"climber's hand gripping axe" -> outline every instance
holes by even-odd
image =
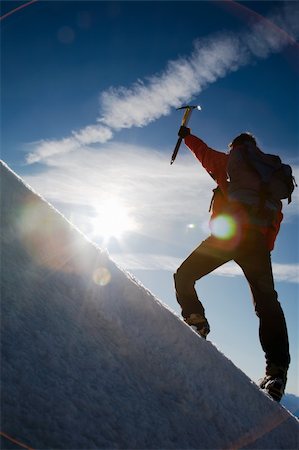
[[[176,109],[178,110],[185,109],[185,110],[181,124],[181,126],[187,126],[191,116],[193,109],[196,109],[201,110],[201,107],[198,105],[194,106],[188,105],[187,106],[183,106],[179,108]],[[172,156],[170,164],[174,164],[173,163],[175,160],[180,147],[181,143],[183,139],[182,137],[178,137],[180,138],[178,139],[174,150]]]

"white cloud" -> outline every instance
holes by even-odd
[[[180,106],[182,102],[190,100],[194,95],[199,93],[206,85],[215,81],[220,77],[225,76],[226,73],[235,69],[243,62],[242,53],[239,40],[233,36],[223,35],[207,39],[196,41],[191,56],[169,62],[165,71],[161,74],[152,76],[145,82],[139,81],[129,88],[121,87],[111,89],[101,94],[101,105],[103,113],[100,121],[113,129],[129,128],[133,126],[144,126],[162,116],[169,114],[172,108]]]
[[[296,5],[288,13],[286,8],[278,14],[268,19],[264,19],[256,22],[250,31],[242,34],[241,39],[244,43],[250,53],[258,58],[266,58],[271,54],[279,51],[288,44],[293,44],[295,41],[292,36],[285,31],[292,32],[289,28],[289,20],[291,16],[298,14],[298,9]],[[298,27],[293,27],[293,31],[296,37],[298,33]],[[279,22],[279,26],[275,24],[276,20]],[[287,12],[286,16],[283,12]]]
[[[91,125],[93,126],[88,126],[82,129],[78,132],[73,132],[73,135],[76,140],[81,144],[86,145],[97,143],[104,143],[111,139],[113,135],[111,130],[109,128],[99,125]]]
[[[198,95],[204,87],[249,62],[252,57],[263,58],[274,52],[280,51],[285,45],[294,43],[294,38],[283,29],[297,36],[299,32],[299,22],[294,19],[298,14],[299,9],[297,4],[287,6],[270,19],[262,19],[254,24],[249,31],[240,34],[224,33],[195,41],[193,53],[189,56],[169,62],[165,70],[160,74],[150,77],[144,82],[139,81],[129,88],[121,87],[111,89],[101,94],[101,103],[103,114],[100,121],[113,129],[128,128],[134,126],[143,126],[160,117],[169,114],[172,108],[180,106],[182,102],[188,102],[194,95]],[[275,25],[275,21],[279,26]]]
[[[297,264],[285,264],[273,263],[273,270],[274,276],[277,281],[284,281],[288,282],[299,283],[299,265]]]
[[[112,253],[111,256],[116,262],[127,270],[154,270],[161,271],[161,270],[173,272],[182,264],[183,259],[166,255],[141,253],[132,254],[122,253]],[[283,264],[273,263],[273,273],[276,282],[284,282],[299,283],[299,264]],[[232,277],[243,276],[243,273],[240,267],[234,262],[230,262],[216,269],[211,275],[216,276]]]
[[[273,263],[272,265],[275,281],[280,282],[286,282],[299,283],[299,264],[285,264]],[[244,275],[241,269],[235,262],[231,262],[226,264],[215,270],[214,274],[220,276],[227,276],[227,277]]]
[[[43,161],[55,154],[64,153],[76,150],[79,145],[86,145],[106,142],[112,138],[115,131],[134,126],[142,127],[161,117],[169,114],[172,108],[180,106],[184,102],[189,102],[194,96],[199,94],[204,87],[247,63],[253,58],[265,58],[271,53],[279,51],[288,44],[294,43],[294,39],[290,34],[296,37],[299,33],[298,2],[288,2],[285,7],[279,9],[276,15],[269,19],[262,19],[254,24],[249,30],[239,34],[225,33],[196,41],[191,55],[168,62],[162,72],[149,77],[143,81],[138,81],[130,87],[112,87],[101,94],[100,99],[102,115],[97,119],[98,125],[88,126],[59,141],[42,141],[33,145],[33,149],[26,159],[28,163]]]
[[[280,282],[286,282],[299,283],[299,264],[285,264],[273,263],[272,265],[275,281]],[[221,276],[236,276],[243,275],[241,268],[233,262],[231,262],[215,270],[214,274]]]
[[[88,126],[77,132],[72,132],[72,136],[59,140],[43,140],[33,144],[34,150],[27,155],[27,162],[30,164],[42,161],[46,161],[50,160],[52,156],[72,152],[85,145],[88,145],[96,143],[103,143],[111,139],[113,135],[110,129],[101,125],[94,125],[92,126]]]
[[[206,219],[211,195],[211,189],[215,187],[214,183],[189,152],[182,151],[179,165],[170,166],[168,153],[161,154],[153,149],[121,143],[111,142],[93,150],[85,148],[74,151],[71,158],[65,154],[49,156],[47,162],[49,169],[40,173],[24,176],[25,180],[36,190],[51,202],[55,204],[69,205],[78,212],[82,207],[89,208],[91,215],[95,213],[96,207],[105,201],[109,197],[119,198],[124,205],[129,207],[136,221],[141,224],[143,230],[155,230],[161,234],[167,234],[174,224],[186,224],[190,221],[197,219],[197,223]]]
[[[68,137],[70,138],[66,138],[59,140],[43,140],[38,142],[34,144],[34,150],[27,155],[27,162],[30,164],[38,162],[42,160],[46,160],[51,157],[57,155],[71,152],[79,148],[80,144],[77,140],[72,137]]]

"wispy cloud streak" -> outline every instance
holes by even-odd
[[[84,128],[77,132],[72,132],[72,136],[59,140],[43,140],[34,144],[34,150],[27,155],[27,162],[30,164],[38,162],[43,160],[47,160],[53,156],[72,152],[80,148],[80,147],[96,143],[104,143],[113,137],[111,129],[101,125],[92,125]]]
[[[101,95],[101,103],[103,116],[99,121],[113,129],[128,128],[132,126],[144,126],[162,116],[170,113],[171,108],[179,106],[182,102],[189,101],[194,95],[198,95],[205,87],[250,62],[255,58],[266,58],[271,54],[279,51],[288,44],[293,43],[299,32],[299,8],[296,1],[293,5],[287,4],[285,8],[268,19],[262,19],[255,23],[249,31],[238,34],[224,33],[195,41],[193,53],[189,56],[169,62],[165,70],[162,74],[151,77],[145,82],[139,81],[129,88],[122,87],[112,88]]]
[[[142,127],[170,113],[171,109],[191,100],[194,96],[199,94],[205,87],[232,72],[249,63],[256,58],[267,58],[272,52],[277,52],[287,45],[294,43],[294,39],[299,35],[299,2],[289,2],[270,18],[258,21],[247,31],[240,33],[223,33],[195,41],[191,55],[174,60],[167,63],[165,70],[142,81],[138,81],[129,87],[112,87],[100,95],[100,104],[101,116],[97,119],[97,123],[72,133],[70,137],[60,140],[46,140],[34,144],[33,149],[27,157],[27,162],[32,163],[45,160],[53,155],[73,151],[80,146],[106,142],[113,138],[114,133],[121,129],[135,126]]]
[[[161,271],[161,270],[174,272],[179,267],[182,262],[182,259],[166,255],[154,254],[148,254],[138,253],[134,254],[116,253],[111,255],[118,264],[128,270],[154,270]],[[273,271],[276,282],[282,282],[299,283],[299,264],[285,264],[273,263]],[[211,275],[226,277],[230,277],[243,276],[243,272],[239,266],[233,262],[229,262],[214,271]]]
[[[122,87],[109,89],[101,95],[101,103],[103,115],[100,121],[112,129],[129,128],[133,126],[144,126],[164,115],[168,115],[173,107],[179,106],[182,102],[187,101],[200,92],[207,85],[226,75],[229,71],[236,70],[244,60],[244,54],[240,46],[240,41],[234,36],[223,35],[196,41],[194,45],[194,50],[190,57],[177,59],[168,63],[165,71],[158,75],[154,75],[144,82],[139,81],[129,88]]]

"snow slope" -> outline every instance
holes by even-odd
[[[53,208],[27,186],[5,165],[1,163],[1,209],[2,301],[1,430],[35,449],[230,449],[244,448],[265,449],[298,449],[299,428],[298,421],[282,407],[267,397],[238,369],[210,343],[201,339],[132,277],[116,266],[107,255],[89,241]],[[2,448],[17,448],[12,446],[2,437]]]

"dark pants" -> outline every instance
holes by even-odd
[[[239,244],[235,248],[231,248],[230,243],[212,236],[201,243],[181,265],[174,276],[177,299],[182,309],[182,315],[185,319],[194,313],[205,315],[204,309],[196,294],[195,287],[195,282],[230,260],[234,260],[242,269],[251,289],[255,311],[259,319],[259,334],[261,345],[265,353],[267,368],[274,364],[287,369],[290,362],[288,337],[284,314],[277,298],[277,293],[274,288],[271,260],[270,253],[266,246],[264,236],[259,232],[252,230],[246,234]]]

